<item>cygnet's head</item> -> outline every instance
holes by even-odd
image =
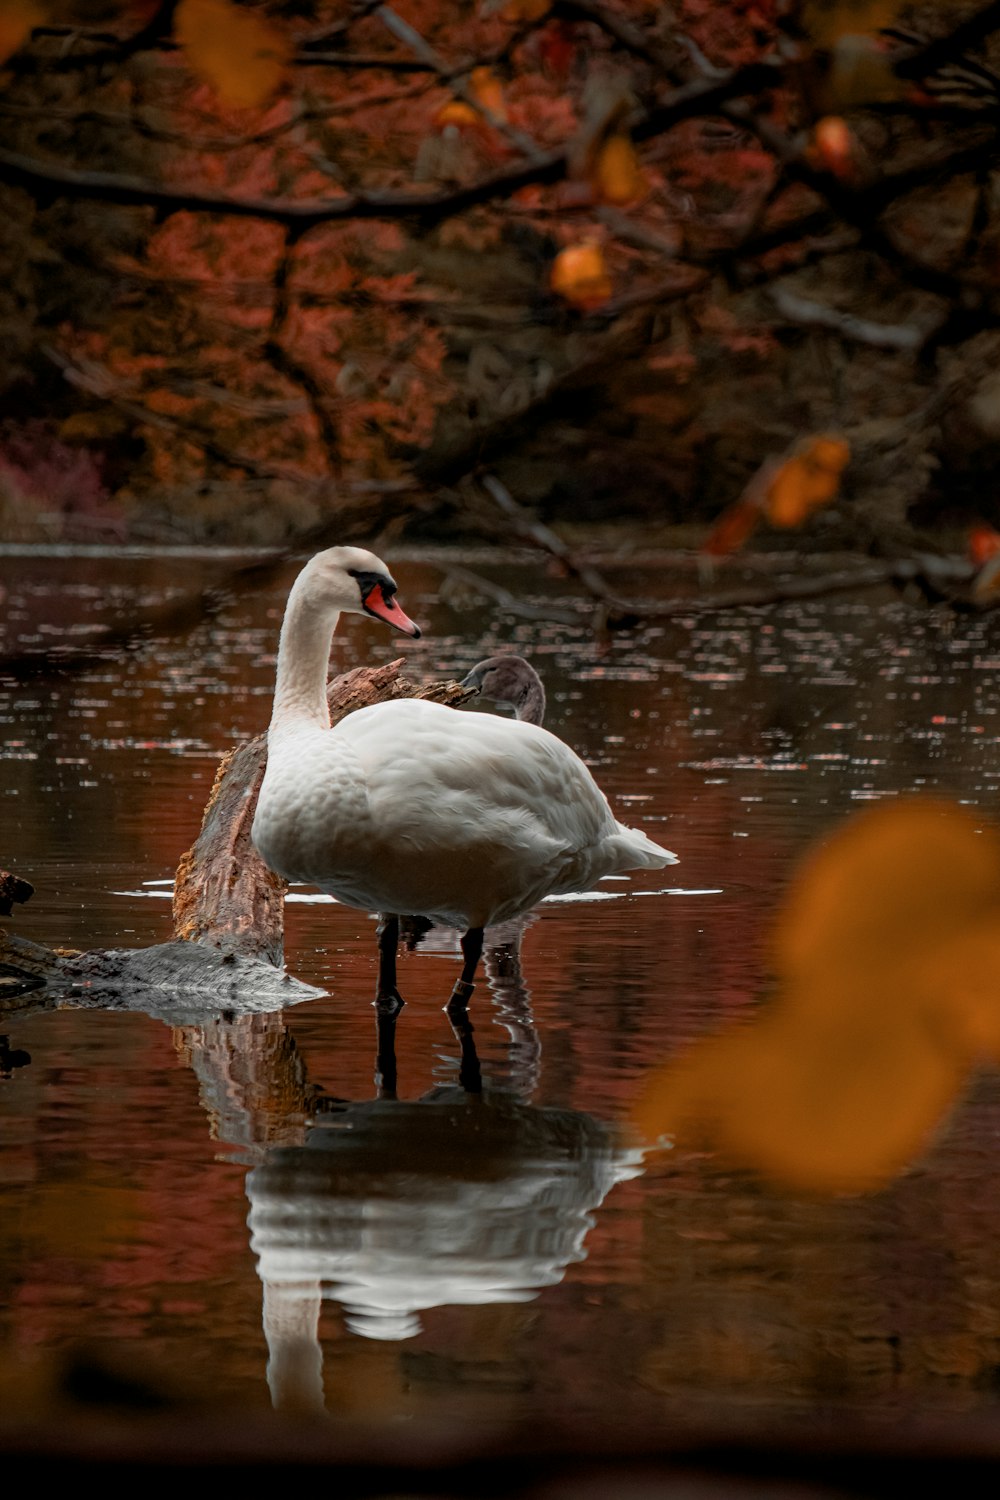
[[[512,706],[518,719],[538,724],[543,721],[545,709],[545,692],[539,676],[524,658],[511,654],[499,654],[480,661],[464,678],[461,686],[475,689],[483,697],[491,701]]]

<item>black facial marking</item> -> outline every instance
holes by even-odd
[[[366,600],[374,587],[379,587],[385,600],[390,600],[397,591],[397,585],[388,575],[366,570],[348,569],[349,576],[354,577],[358,582],[362,603]]]

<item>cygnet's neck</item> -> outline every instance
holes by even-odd
[[[514,706],[517,719],[526,722],[539,725],[543,722],[546,703],[544,691],[540,680],[536,676],[528,680],[522,693]]]
[[[318,606],[297,583],[290,594],[279,637],[276,682],[269,736],[287,727],[307,725],[323,728],[331,727],[326,690],[328,666],[332,640],[339,618],[339,611],[331,607]]]

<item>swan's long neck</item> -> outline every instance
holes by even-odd
[[[339,610],[319,608],[297,584],[290,594],[279,638],[275,692],[269,733],[274,734],[289,726],[309,725],[329,729],[330,719],[326,693],[327,671],[332,640],[339,618]]]

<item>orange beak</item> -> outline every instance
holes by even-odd
[[[421,634],[420,628],[403,612],[394,597],[386,598],[380,585],[376,584],[370,590],[363,600],[364,607],[367,612],[387,623],[403,633],[414,638],[419,638]]]

